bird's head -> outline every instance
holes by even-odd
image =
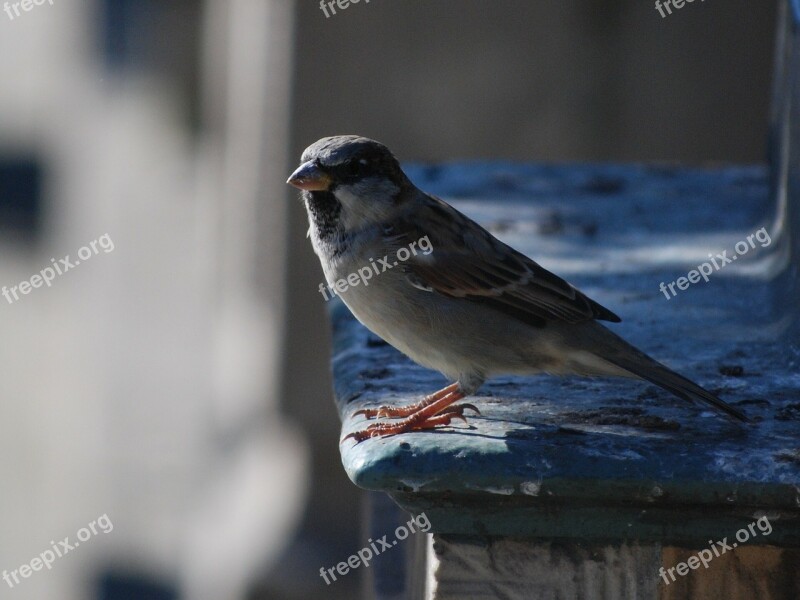
[[[308,209],[313,217],[322,217],[327,220],[335,219],[338,225],[348,231],[356,230],[388,219],[413,187],[401,168],[399,163],[386,146],[368,138],[352,135],[344,135],[323,138],[312,144],[303,152],[300,165],[289,178],[287,182],[302,191]]]

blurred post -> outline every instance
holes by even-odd
[[[294,6],[290,0],[206,0],[205,7],[202,81],[203,119],[208,132],[199,174],[203,206],[207,208],[205,225],[217,240],[215,256],[208,256],[215,268],[214,295],[217,299],[214,425],[221,442],[239,438],[242,461],[233,467],[246,484],[238,486],[238,498],[231,491],[236,475],[223,469],[196,518],[196,536],[191,536],[187,547],[183,587],[191,600],[243,597],[246,584],[265,571],[283,549],[303,508],[307,457],[304,444],[282,420],[279,410],[279,375],[285,326],[286,216],[286,178]]]
[[[779,241],[776,251],[780,253],[780,276],[775,295],[775,311],[787,341],[796,343],[800,331],[800,2],[796,0],[783,0],[780,6],[776,51],[769,142],[769,156],[771,164],[773,193],[776,200],[776,211],[773,237]]]

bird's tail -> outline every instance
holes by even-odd
[[[633,374],[659,386],[685,400],[693,400],[698,399],[708,403],[732,417],[747,424],[747,418],[744,413],[718,398],[712,393],[666,367],[660,363],[651,359],[650,364],[644,364],[640,361],[615,360],[609,361]]]
[[[679,397],[688,401],[700,400],[709,404],[728,415],[742,422],[748,422],[747,417],[739,410],[728,404],[707,390],[675,372],[650,357],[604,327],[594,329],[594,333],[599,334],[602,339],[603,352],[598,354],[602,359],[636,377],[650,382],[661,387]],[[602,328],[602,333],[598,330]]]

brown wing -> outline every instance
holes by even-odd
[[[402,264],[412,285],[432,292],[485,304],[534,326],[542,327],[547,319],[575,323],[595,319],[619,322],[618,316],[589,298],[565,281],[497,239],[476,223],[441,200],[429,196],[422,210],[428,214],[412,215],[391,229],[396,239],[406,244],[428,236],[433,250],[427,256],[419,253]],[[437,226],[424,229],[418,223],[432,222]]]

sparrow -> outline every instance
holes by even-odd
[[[687,401],[702,400],[738,420],[747,421],[744,414],[703,388],[656,361],[602,325],[600,321],[616,323],[622,319],[565,281],[503,242],[444,201],[417,188],[404,173],[397,159],[384,144],[361,136],[345,135],[322,138],[304,150],[300,165],[286,182],[301,190],[310,226],[308,234],[330,287],[340,284],[341,300],[364,326],[419,364],[442,373],[453,383],[413,404],[356,411],[369,419],[386,416],[394,421],[378,422],[348,435],[358,443],[369,438],[430,429],[463,417],[466,409],[478,412],[475,405],[457,402],[475,393],[488,377],[503,374],[536,374],[625,377],[648,381]],[[344,287],[341,281],[373,264],[377,256],[387,260],[370,280]],[[407,251],[424,238],[433,249],[429,253]]]

